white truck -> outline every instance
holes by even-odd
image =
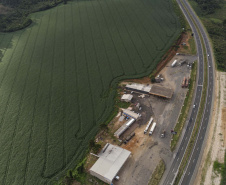
[[[175,61],[171,64],[171,67],[173,67],[177,64],[177,60],[173,60]]]
[[[150,128],[149,136],[152,135],[156,126],[156,122],[155,121],[152,125],[151,130]]]
[[[144,134],[146,134],[153,120],[153,118],[151,117],[144,131]]]

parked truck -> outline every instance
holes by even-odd
[[[152,135],[156,126],[156,122],[155,121],[152,125],[151,130],[150,128],[149,136]]]
[[[175,61],[171,64],[171,67],[173,67],[177,64],[177,60],[173,60]]]
[[[127,144],[135,135],[135,133],[133,132],[129,135],[128,135],[124,141],[124,144]]]
[[[151,117],[144,131],[144,134],[146,134],[153,120],[153,118]]]

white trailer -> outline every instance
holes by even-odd
[[[174,60],[174,61],[171,65],[171,67],[174,67],[176,65],[177,61],[178,60]]]
[[[146,134],[153,120],[153,118],[151,117],[144,131],[144,134]]]
[[[149,136],[152,135],[156,126],[156,122],[155,121],[152,125],[151,130],[150,128]]]

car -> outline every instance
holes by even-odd
[[[165,130],[163,130],[161,134],[161,138],[164,138],[165,136]]]
[[[209,54],[206,55],[209,57]]]
[[[210,65],[209,68],[211,67]]]
[[[193,107],[194,108],[197,106],[194,104]]]

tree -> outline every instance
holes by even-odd
[[[92,149],[95,145],[95,141],[93,139],[89,141],[89,148]]]

